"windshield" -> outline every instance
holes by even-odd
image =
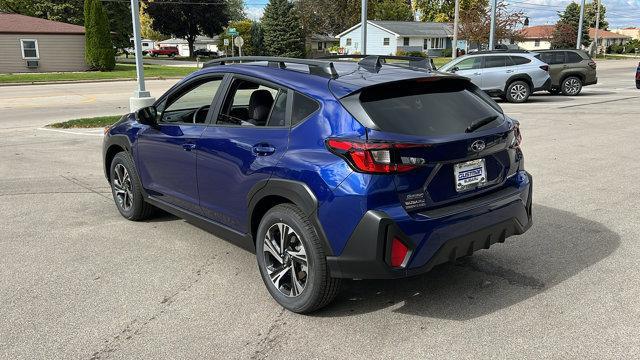
[[[463,133],[475,122],[482,119],[493,118],[477,129],[499,126],[503,119],[502,112],[499,106],[485,94],[467,81],[462,79],[450,79],[420,79],[380,85],[368,88],[362,91],[360,98],[361,105],[374,123],[383,131],[412,135],[425,136],[436,136]]]

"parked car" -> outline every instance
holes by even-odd
[[[536,53],[529,53],[525,51],[497,51],[480,51],[457,58],[442,66],[439,70],[458,74],[469,78],[473,83],[492,96],[497,96],[514,103],[521,103],[526,102],[532,93],[549,89],[551,81],[548,71],[548,65],[535,57]]]
[[[179,55],[179,51],[177,47],[159,47],[161,48],[153,49],[150,50],[146,53],[152,57],[157,57],[162,55],[170,57],[174,57]]]
[[[581,91],[583,86],[597,84],[596,62],[583,50],[568,49],[570,50],[543,50],[538,52],[537,58],[549,65],[549,71],[551,78],[551,88],[548,90],[553,94],[557,94],[561,93],[568,96],[577,96]]]
[[[203,48],[199,49],[196,49],[193,54],[194,56],[205,57],[214,58],[218,58],[219,56],[220,55],[216,52],[210,50],[208,49]]]
[[[256,57],[216,59],[176,84],[149,107],[124,116],[105,132],[103,152],[104,167],[118,211],[129,220],[145,220],[159,207],[256,253],[260,274],[270,294],[282,307],[303,314],[323,307],[336,296],[342,279],[400,278],[427,272],[433,267],[505,241],[507,237],[524,233],[532,223],[532,178],[524,169],[519,123],[505,115],[499,106],[467,78],[383,62],[381,57],[367,57],[360,62]],[[246,63],[228,64],[241,59]]]
[[[640,89],[640,62],[637,68],[635,78],[636,80],[636,85],[637,89]]]

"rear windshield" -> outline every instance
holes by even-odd
[[[483,92],[466,80],[450,79],[433,80],[429,79],[414,80],[376,86],[364,89],[360,96],[360,103],[374,124],[383,131],[412,135],[425,136],[436,136],[463,133],[473,122],[495,116],[495,120],[477,130],[498,126],[503,120],[502,112],[499,106]]]

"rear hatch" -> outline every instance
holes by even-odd
[[[504,186],[507,179],[516,172],[519,155],[516,149],[519,144],[519,132],[516,122],[506,118],[499,106],[483,92],[464,78],[430,77],[382,84],[369,87],[344,99],[342,104],[367,127],[367,143],[373,144],[373,161],[396,163],[393,174],[400,201],[408,212],[441,207],[499,189]],[[389,148],[388,154],[376,154],[379,149]]]

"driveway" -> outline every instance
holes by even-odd
[[[317,358],[416,359],[421,358],[590,359],[640,357],[640,282],[638,278],[640,251],[640,166],[637,136],[640,132],[640,94],[633,82],[636,60],[599,62],[599,85],[585,88],[582,97],[535,96],[528,104],[502,104],[506,112],[522,122],[527,169],[534,175],[534,226],[525,234],[506,241],[454,265],[443,265],[420,277],[393,281],[349,281],[332,306],[308,317],[285,312],[270,297],[260,279],[254,256],[172,215],[141,223],[128,222],[118,214],[102,171],[100,131],[92,130],[61,132],[38,129],[45,124],[74,117],[124,113],[135,82],[11,87],[0,87],[0,146],[3,150],[0,171],[0,359],[59,358],[100,359],[163,358]],[[157,97],[175,81],[151,81],[148,86]]]

